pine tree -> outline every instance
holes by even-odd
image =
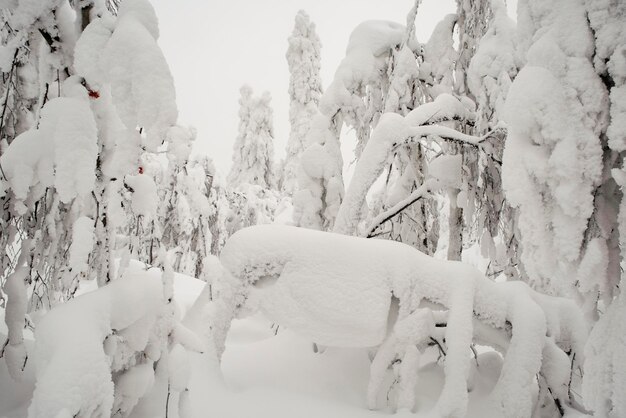
[[[244,85],[241,89],[239,119],[240,117],[239,133],[233,148],[233,161],[228,178],[228,188],[223,192],[229,206],[228,214],[225,215],[223,227],[226,235],[223,239],[244,227],[260,223],[267,223],[272,222],[278,201],[278,193],[275,189],[273,158],[273,139],[272,110],[270,106],[270,96],[267,91],[260,97],[256,98],[252,96],[252,88]]]
[[[290,73],[290,82],[289,86],[290,106],[289,112],[291,128],[286,150],[286,157],[282,174],[281,191],[287,195],[291,196],[297,188],[297,178],[300,165],[300,157],[306,146],[306,136],[310,128],[311,122],[317,112],[317,108],[322,92],[322,88],[320,76],[320,41],[315,31],[315,25],[310,20],[306,12],[301,10],[296,14],[294,29],[288,40],[289,46],[286,55]]]
[[[267,91],[259,98],[253,98],[250,86],[243,86],[240,91],[239,132],[234,144],[232,166],[228,178],[230,186],[235,188],[243,184],[257,185],[263,188],[270,188],[274,186],[273,158],[273,113],[270,105],[271,97]]]
[[[388,78],[389,62],[395,47],[404,43],[406,30],[403,26],[396,23],[380,21],[370,21],[359,24],[352,32],[346,54],[335,73],[335,77],[320,100],[319,112],[313,119],[307,138],[307,147],[301,158],[302,169],[299,178],[299,190],[294,196],[294,221],[297,225],[322,230],[331,230],[343,198],[344,188],[342,175],[343,161],[339,144],[340,134],[344,124],[354,129],[358,140],[356,152],[357,158],[369,139],[372,129],[377,123],[383,111],[385,94],[388,88]],[[418,45],[414,38],[410,38],[406,44],[411,51],[417,50]]]
[[[62,416],[69,410],[105,416],[129,413],[147,388],[129,391],[115,384],[141,373],[152,378],[155,362],[167,358],[167,342],[175,338],[170,274],[165,274],[163,285],[152,280],[137,294],[133,294],[133,284],[119,279],[121,273],[115,266],[116,249],[125,248],[128,255],[130,242],[119,234],[129,230],[129,214],[139,236],[141,227],[154,226],[154,235],[158,234],[156,186],[141,165],[170,142],[177,116],[173,79],[158,44],[158,23],[149,2],[142,0],[125,1],[119,6],[117,17],[111,15],[104,1],[8,1],[2,12],[3,57],[11,57],[11,62],[0,62],[3,109],[0,126],[0,277],[5,321],[10,331],[0,351],[11,375],[19,379],[29,360],[35,358],[37,382],[29,414]],[[102,288],[92,293],[92,301],[105,302],[87,307],[72,299],[82,280],[94,279]],[[51,366],[78,373],[86,379],[77,391],[74,382],[45,378]],[[27,351],[23,337],[25,323],[35,328],[36,344],[47,348]],[[65,353],[73,366],[49,365],[63,358],[42,359],[40,354],[48,349]],[[32,324],[29,315],[49,311],[47,321],[54,331],[46,331],[43,323]],[[133,304],[133,313],[120,322],[111,318],[111,303],[116,304],[116,315],[126,316],[128,304]],[[60,403],[52,396],[60,391],[73,391],[72,399]],[[127,343],[139,332],[147,338],[142,346]],[[92,385],[103,389],[86,396],[80,389]],[[80,363],[89,370],[73,368],[75,358],[94,360]],[[64,318],[64,309],[49,309],[64,302],[72,314]],[[80,354],[73,357],[72,350],[80,350]],[[115,281],[121,285],[103,286]]]

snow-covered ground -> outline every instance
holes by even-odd
[[[278,327],[259,314],[247,318],[235,320],[229,333],[220,369],[211,355],[191,353],[190,416],[196,418],[211,416],[223,418],[260,417],[284,418],[293,417],[296,410],[298,417],[352,418],[386,416],[393,412],[386,398],[396,396],[392,387],[393,373],[389,370],[385,385],[391,389],[382,391],[379,397],[380,410],[370,411],[367,407],[367,390],[370,362],[368,349],[327,347],[316,353],[311,342],[282,327]],[[14,382],[8,374],[5,363],[0,361],[0,418],[25,418],[34,387],[33,363],[29,361],[23,382]],[[417,414],[399,410],[395,416],[427,417],[443,385],[443,369],[436,364],[436,351],[422,357],[422,368],[416,390]],[[481,403],[491,388],[489,382],[494,382],[494,372],[488,356],[478,356],[482,363],[470,397],[469,417],[485,417],[480,412]],[[175,296],[183,313],[190,307],[203,288],[204,282],[182,275],[175,275]],[[164,409],[154,409],[160,402],[150,402],[149,397],[147,402],[141,402],[130,417],[137,418],[152,418],[164,414]],[[178,410],[170,408],[168,418],[178,418]],[[26,335],[28,349],[32,351],[32,335]],[[4,339],[6,329],[0,328],[0,339]]]
[[[278,418],[298,416],[304,418],[358,418],[390,415],[394,411],[389,407],[374,411],[367,410],[366,399],[370,363],[367,350],[350,348],[327,348],[323,353],[315,353],[311,342],[298,336],[291,331],[279,328],[277,336],[271,322],[259,315],[243,320],[235,320],[229,335],[222,363],[223,382],[206,359],[199,355],[193,355],[192,384],[191,388],[195,417],[202,417],[202,411],[209,411],[211,415],[226,418],[249,417],[253,416]],[[443,369],[436,365],[436,357],[431,356],[424,360],[416,390],[417,414],[407,411],[398,411],[395,417],[427,417],[443,386]],[[468,417],[485,417],[480,411],[481,404],[490,389],[488,379],[479,378],[471,396]],[[386,405],[386,396],[395,396],[392,389],[380,395],[379,405]],[[389,388],[394,380],[390,371],[386,383]],[[487,360],[484,368],[487,375],[491,373]]]

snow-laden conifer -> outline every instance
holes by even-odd
[[[297,188],[297,177],[300,166],[300,157],[307,145],[306,138],[313,118],[317,112],[317,106],[322,93],[322,88],[320,74],[321,58],[320,54],[321,44],[315,30],[315,24],[310,19],[306,12],[300,9],[295,18],[295,24],[291,35],[288,39],[289,46],[286,55],[290,73],[289,91],[290,101],[289,117],[290,121],[290,132],[286,150],[286,154],[282,176],[281,191],[291,196]]]
[[[273,146],[273,112],[270,106],[271,97],[268,92],[263,93],[261,97],[255,98],[252,94],[252,90],[249,86],[245,85],[240,89],[239,132],[233,147],[233,159],[231,168],[228,178],[229,183],[233,188],[243,184],[251,184],[266,188],[274,187]]]

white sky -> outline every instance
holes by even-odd
[[[322,82],[327,86],[344,54],[349,35],[354,27],[363,21],[374,19],[390,20],[404,23],[414,0],[152,0],[160,23],[160,43],[172,71],[176,86],[180,123],[197,127],[198,136],[195,146],[195,152],[209,155],[214,161],[218,171],[225,175],[230,166],[233,143],[237,135],[239,87],[247,82],[258,95],[264,90],[271,92],[274,117],[276,162],[282,158],[289,131],[288,112],[288,92],[289,75],[285,55],[288,37],[292,31],[295,13],[303,8],[315,23],[317,32],[322,42]],[[436,24],[444,15],[455,11],[455,0],[423,0],[418,13],[416,28],[418,40],[425,43]]]

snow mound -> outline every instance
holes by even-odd
[[[97,290],[80,296],[53,309],[42,318],[36,327],[34,359],[36,366],[36,384],[29,410],[29,418],[54,418],[58,416],[110,416],[114,404],[124,411],[132,407],[148,389],[153,378],[145,373],[153,374],[152,364],[155,359],[139,362],[140,356],[135,357],[136,353],[145,350],[151,352],[149,345],[154,343],[154,336],[162,326],[159,322],[163,304],[162,284],[153,270],[147,271],[133,263],[122,278]],[[115,370],[123,372],[114,379],[111,372]]]
[[[489,345],[505,353],[501,374],[492,395],[491,407],[503,416],[523,418],[530,415],[533,403],[532,387],[539,372],[549,384],[559,385],[552,390],[556,397],[565,396],[561,387],[563,375],[569,376],[570,361],[552,363],[552,367],[542,367],[542,351],[547,358],[561,358],[568,353],[576,353],[576,360],[580,362],[586,333],[581,313],[572,301],[540,295],[521,282],[495,283],[487,279],[477,270],[463,263],[434,259],[407,245],[388,240],[372,240],[285,226],[265,225],[238,230],[225,244],[219,260],[230,273],[222,276],[215,315],[227,329],[216,330],[218,348],[222,346],[230,321],[222,321],[226,316],[231,318],[247,309],[259,309],[273,320],[314,341],[328,346],[349,347],[380,346],[372,364],[370,380],[370,406],[374,406],[383,373],[397,355],[409,362],[404,376],[410,376],[417,360],[411,346],[426,349],[431,338],[447,348],[444,370],[446,381],[436,407],[442,416],[461,416],[465,414],[467,403],[467,381],[470,371],[469,347],[474,342]],[[390,320],[392,296],[399,301],[397,321]],[[410,396],[402,402],[410,403]],[[410,379],[403,384],[411,386]]]

